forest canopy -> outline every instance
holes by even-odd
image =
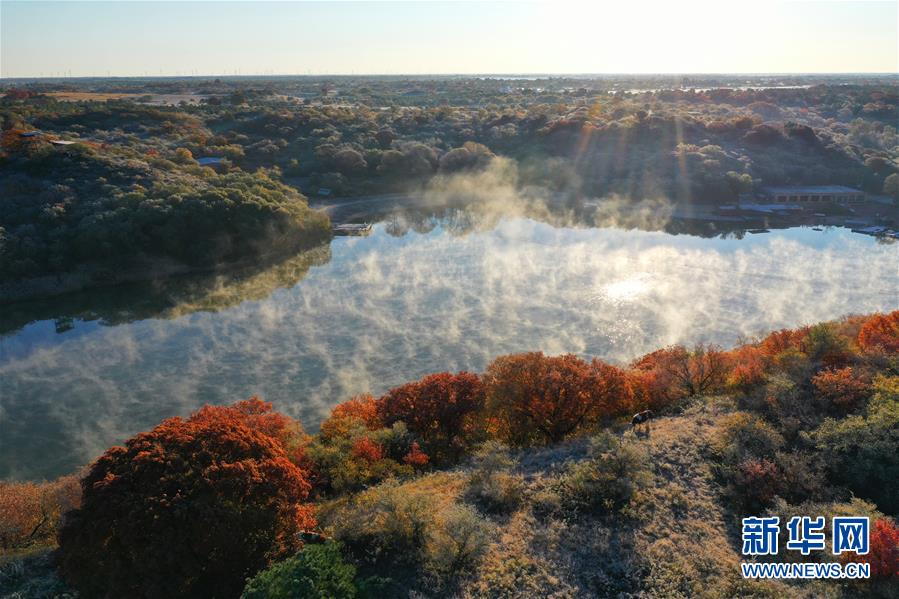
[[[6,157],[0,184],[0,280],[64,273],[85,265],[108,269],[126,269],[163,259],[197,268],[311,245],[328,239],[329,223],[325,215],[309,209],[304,197],[263,170],[252,172],[237,170],[221,173],[197,165],[187,150],[176,151],[166,158],[159,155],[141,156],[130,150],[95,148],[81,144],[60,149],[38,144]]]

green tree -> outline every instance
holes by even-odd
[[[339,544],[332,540],[321,544],[311,544],[306,546],[296,555],[261,572],[249,580],[241,596],[242,599],[351,599],[359,596],[359,589],[355,583],[356,567],[346,562],[341,553]]]
[[[892,197],[894,200],[899,201],[899,174],[893,173],[884,179],[883,190],[884,194]]]

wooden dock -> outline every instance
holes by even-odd
[[[369,234],[372,229],[372,225],[369,223],[344,223],[332,227],[332,233],[336,236],[364,236]]]

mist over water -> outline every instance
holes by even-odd
[[[24,479],[51,477],[76,470],[108,447],[171,416],[184,415],[205,403],[227,403],[257,394],[314,430],[332,405],[362,391],[379,392],[436,370],[481,370],[497,355],[519,351],[572,352],[621,364],[667,343],[715,342],[726,346],[768,330],[898,307],[897,247],[842,229],[793,229],[726,239],[609,228],[556,228],[527,218],[503,217],[491,229],[461,232],[452,220],[432,219],[397,237],[402,222],[379,223],[369,237],[334,239],[327,256],[294,278],[280,279],[261,293],[244,293],[212,311],[171,310],[114,325],[75,318],[71,329],[58,334],[53,320],[37,320],[0,338],[0,476]]]

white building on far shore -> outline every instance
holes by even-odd
[[[760,190],[766,198],[777,203],[806,203],[825,202],[848,203],[860,203],[866,200],[865,193],[859,190],[844,186],[836,185],[828,185],[826,186],[798,186],[764,187]]]

